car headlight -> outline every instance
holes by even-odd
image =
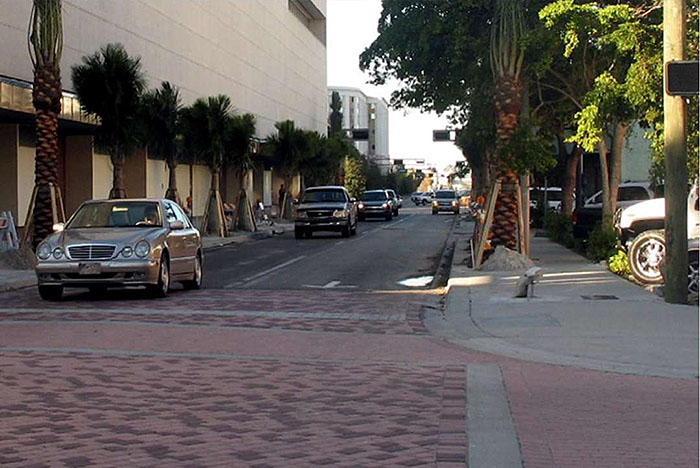
[[[357,207],[358,207],[359,210],[363,210],[365,207],[363,203],[359,203]]]
[[[435,200],[432,202],[433,206],[438,206],[439,204],[440,203],[436,200]]]
[[[137,243],[134,249],[134,253],[135,253],[137,257],[143,258],[149,255],[151,249],[150,245],[147,241],[143,240]]]
[[[302,212],[297,212],[297,218],[307,218],[307,213],[304,211],[300,211]]]
[[[36,253],[37,257],[41,260],[45,260],[49,258],[51,256],[52,250],[51,246],[47,243],[44,242],[39,245],[36,251]]]
[[[132,256],[134,252],[132,248],[129,246],[127,246],[122,249],[121,254],[124,258],[128,258]]]
[[[346,210],[335,210],[333,213],[333,217],[340,218],[344,218],[348,216],[349,216],[349,212]]]
[[[459,203],[455,200],[453,201],[452,202],[452,206],[457,206],[458,204]]]
[[[388,204],[387,203],[383,203],[382,206],[382,208],[386,209],[388,206]]]
[[[53,251],[53,257],[58,260],[59,259],[64,255],[63,249],[60,247],[56,247]]]

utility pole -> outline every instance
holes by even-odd
[[[688,181],[686,139],[686,109],[684,97],[670,95],[664,91],[664,147],[666,175],[665,180],[665,227],[666,249],[666,283],[664,291],[665,301],[671,303],[687,303],[688,292],[687,287],[688,254],[687,249],[687,187]],[[663,0],[663,32],[664,44],[663,55],[664,63],[683,60],[685,51],[685,0]],[[663,79],[668,79],[666,72]]]

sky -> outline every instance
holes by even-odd
[[[327,0],[327,78],[328,86],[347,86],[360,88],[366,95],[383,98],[390,103],[391,92],[398,86],[390,84],[379,86],[368,84],[370,77],[359,69],[359,56],[377,37],[377,25],[381,11],[381,0]],[[446,128],[448,119],[432,114],[422,113],[415,109],[391,109],[389,120],[389,156],[393,159],[404,159],[407,166],[411,165],[410,159],[424,159],[427,165],[434,166],[439,170],[464,159],[457,147],[449,142],[432,142],[432,130]]]

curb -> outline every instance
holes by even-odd
[[[8,292],[17,290],[24,289],[36,286],[37,282],[36,278],[34,276],[33,278],[29,278],[18,280],[11,281],[0,284],[0,293],[4,292]]]
[[[461,216],[457,216],[453,221],[449,234],[445,243],[441,257],[435,272],[434,278],[431,283],[431,289],[447,286],[450,276],[452,268],[452,264],[456,247],[457,241],[455,237],[455,232],[457,227],[462,220]]]

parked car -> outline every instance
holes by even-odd
[[[398,216],[399,214],[399,210],[400,206],[398,196],[397,196],[395,191],[391,189],[385,189],[385,191],[391,202],[392,212],[394,216]]]
[[[370,217],[382,217],[388,221],[392,220],[393,216],[391,201],[385,190],[372,190],[363,192],[357,205],[358,213],[358,218],[361,222]]]
[[[530,207],[543,211],[544,205],[545,191],[547,198],[547,206],[548,210],[561,211],[562,195],[562,189],[559,187],[547,187],[547,190],[543,187],[530,187]]]
[[[449,211],[456,215],[459,214],[459,201],[456,192],[453,190],[438,190],[435,195],[435,198],[432,203],[432,214],[435,215],[442,211]]]
[[[627,251],[631,270],[637,280],[646,284],[659,284],[664,282],[661,269],[665,256],[665,235],[663,230],[665,221],[665,198],[657,198],[632,205],[617,212],[615,225],[622,247]],[[687,201],[687,234],[689,241],[689,263],[694,257],[697,264],[697,240],[700,235],[700,216],[698,187],[694,186],[689,193]],[[697,286],[697,266],[692,274],[689,270],[689,276],[696,275],[695,282]]]
[[[599,191],[587,199],[582,207],[575,209],[572,218],[574,225],[573,233],[576,238],[586,238],[593,229],[602,219],[602,191]],[[655,198],[655,193],[651,190],[649,182],[624,182],[619,185],[617,208],[626,207],[645,200],[649,200]]]
[[[65,287],[84,287],[96,292],[109,287],[146,286],[154,296],[165,297],[173,281],[179,281],[188,289],[197,289],[201,286],[203,258],[200,234],[177,204],[167,199],[124,199],[120,200],[94,200],[83,203],[65,225],[55,225],[56,232],[46,238],[36,249],[37,260],[36,271],[40,296],[46,300],[60,300]]]
[[[313,232],[322,231],[340,232],[344,238],[356,234],[358,222],[356,200],[350,196],[346,188],[341,186],[308,187],[300,200],[296,202],[295,231],[295,238],[311,237]]]

